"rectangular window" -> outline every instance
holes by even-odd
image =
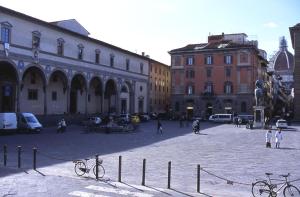
[[[110,67],[114,67],[114,56],[112,54],[110,57]]]
[[[193,65],[194,63],[194,57],[188,57],[187,60],[187,65]]]
[[[140,65],[140,73],[143,73],[143,68],[144,66],[142,62]]]
[[[101,53],[97,52],[95,54],[95,63],[98,64],[100,63],[100,54]]]
[[[52,101],[56,101],[57,99],[57,93],[58,92],[54,91],[52,93]]]
[[[28,100],[38,100],[38,90],[36,89],[28,89]]]
[[[231,94],[231,85],[228,84],[224,87],[226,88],[225,91],[226,94]]]
[[[211,56],[206,56],[205,59],[205,64],[209,65],[213,64],[213,57]]]
[[[79,48],[78,51],[78,59],[81,60],[83,59],[83,48]]]
[[[57,53],[58,55],[63,56],[64,52],[64,43],[62,41],[58,41],[57,49]]]
[[[128,59],[126,59],[126,68],[127,72],[130,68],[129,69],[130,65],[130,60]]]
[[[2,27],[1,30],[1,41],[4,43],[10,43],[10,29],[6,27]]]
[[[206,71],[206,73],[207,77],[211,77],[212,73],[212,69],[211,68],[207,68]]]
[[[232,56],[231,55],[227,55],[225,56],[224,57],[224,63],[227,64],[232,64]]]
[[[231,75],[231,68],[227,68],[225,69],[226,75],[226,77],[230,77]]]
[[[36,35],[33,35],[32,40],[32,48],[36,49],[40,47],[40,37]]]

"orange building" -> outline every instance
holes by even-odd
[[[149,110],[147,111],[161,113],[168,112],[170,104],[170,100],[171,90],[170,92],[171,83],[170,66],[167,65],[152,59],[150,59],[149,64],[149,68],[150,72],[149,77],[150,77],[149,84]]]
[[[176,114],[187,113],[190,117],[194,115],[206,117],[215,113],[226,113],[253,114],[254,96],[255,82],[258,78],[263,80],[262,76],[266,69],[265,61],[260,61],[266,59],[266,53],[257,47],[257,41],[248,41],[245,33],[239,34],[231,34],[213,35],[208,37],[208,43],[194,44],[190,44],[182,48],[174,49],[169,52],[171,56],[171,94],[172,102],[171,106]]]

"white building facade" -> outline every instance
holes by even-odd
[[[149,59],[145,57],[95,39],[88,36],[90,34],[75,20],[71,20],[49,23],[0,6],[0,22],[1,30],[0,53],[0,112],[31,112],[42,115],[73,113],[89,114],[94,113],[126,112],[130,113],[147,112],[148,96]]]

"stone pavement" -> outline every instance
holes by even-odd
[[[40,134],[0,136],[0,196],[13,192],[18,193],[14,196],[34,196],[33,192],[43,192],[57,196],[137,196],[141,195],[164,196],[211,196],[232,197],[251,196],[251,183],[258,178],[264,178],[264,172],[273,172],[276,179],[279,174],[292,173],[291,180],[300,178],[299,164],[300,160],[300,126],[297,125],[283,131],[283,141],[280,149],[265,149],[265,130],[248,130],[243,127],[238,129],[233,125],[221,125],[202,122],[201,127],[201,135],[191,133],[191,126],[180,128],[178,122],[162,121],[164,131],[162,135],[156,133],[156,121],[151,121],[140,125],[139,131],[131,133],[114,133],[110,134],[98,133],[84,133],[80,126],[69,126],[67,132],[62,134],[55,134],[55,128],[47,128]],[[105,183],[86,178],[79,178],[75,175],[72,160],[90,157],[94,158],[97,153],[104,160],[103,164],[106,170]],[[27,173],[21,172],[17,174],[16,163],[16,149],[18,145],[22,145],[22,167]],[[137,188],[141,185],[142,175],[142,161],[145,157],[146,161],[146,188],[151,188],[155,191]],[[121,154],[122,158],[122,186],[117,188],[110,186],[118,183],[118,159]],[[198,163],[206,171],[201,171],[201,194],[196,192],[197,169]],[[37,162],[37,172],[32,171],[32,149],[35,145],[38,149]],[[172,162],[171,190],[167,189],[167,170],[169,161]],[[8,168],[3,166],[3,144],[8,144]],[[300,181],[296,181],[294,185],[300,188]],[[87,177],[93,177],[92,172]]]

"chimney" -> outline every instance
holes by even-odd
[[[145,52],[142,52],[142,56],[145,56]]]

